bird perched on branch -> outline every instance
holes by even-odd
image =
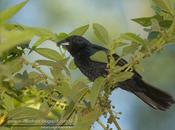
[[[73,35],[75,36],[70,36],[63,40],[57,43],[58,46],[63,45],[68,51],[72,56],[74,59],[75,64],[85,76],[87,76],[89,80],[94,81],[97,77],[101,76],[105,76],[108,74],[107,67],[107,63],[100,62],[92,60],[90,57],[99,51],[103,51],[108,54],[108,50],[106,48],[93,44],[86,39],[81,36]],[[165,92],[156,88],[142,80],[142,76],[139,74],[134,70],[133,72],[134,74],[131,79],[129,79],[120,83],[119,86],[121,88],[134,94],[147,104],[153,108],[156,109],[164,111],[165,110],[169,108],[175,102],[172,96],[171,96]],[[118,60],[117,65],[122,66],[127,64],[127,61],[126,61],[118,56],[117,54],[113,54],[113,56],[116,61]]]

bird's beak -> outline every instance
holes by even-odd
[[[69,42],[65,42],[63,41],[56,44],[59,46],[61,45],[65,50],[70,44]]]
[[[68,42],[64,42],[60,44],[64,46],[69,46],[71,44]]]
[[[61,46],[66,46],[70,45],[70,43],[65,41],[61,41],[57,43],[57,46],[63,45]]]

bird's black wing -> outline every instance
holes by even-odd
[[[115,53],[112,55],[115,61],[116,61],[116,65],[123,66],[127,64],[128,62],[124,59],[120,57],[120,56]],[[97,45],[91,44],[91,47],[94,53],[98,51],[105,51],[108,55],[109,50],[101,46]],[[138,78],[142,78],[142,77],[139,73],[134,70],[133,71],[135,79],[137,77]],[[97,62],[99,61],[95,61],[93,62]]]
[[[115,61],[117,61],[116,65],[123,66],[129,63],[125,60],[123,58],[120,58],[117,54],[113,54],[113,57],[114,57]],[[137,71],[134,70],[132,71],[134,73],[134,77],[137,78],[141,79],[142,77]],[[120,58],[120,59],[119,59]],[[118,60],[118,61],[117,60]]]
[[[115,60],[116,61],[117,61],[116,65],[122,66],[127,64],[128,62],[122,58],[120,58],[120,56],[116,54],[114,54],[112,55]]]

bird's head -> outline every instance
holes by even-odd
[[[72,56],[74,56],[81,51],[87,47],[90,43],[90,42],[81,36],[75,35],[71,36],[70,36],[61,41],[60,41],[56,44],[59,46],[61,45],[67,49]]]

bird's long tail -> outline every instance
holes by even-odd
[[[129,87],[132,87],[131,93],[132,92],[143,101],[150,106],[155,109],[161,110],[164,111],[170,107],[174,102],[175,104],[175,101],[172,96],[171,96],[165,92],[154,87],[145,82],[141,79],[137,79],[136,81],[135,79],[136,83],[132,84],[128,83]]]

